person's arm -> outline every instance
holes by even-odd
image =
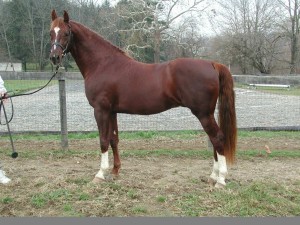
[[[6,98],[7,94],[6,95],[7,91],[4,85],[4,82],[1,76],[0,77],[0,97]]]

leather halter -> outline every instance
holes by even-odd
[[[63,45],[56,41],[57,42],[52,43],[51,47],[56,46],[60,47],[63,51],[62,56],[64,56],[68,53],[70,52],[70,45],[72,44],[70,44],[72,41],[73,36],[71,31],[71,27],[70,24],[67,24],[69,28],[69,39],[65,48]]]

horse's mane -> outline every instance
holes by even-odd
[[[91,32],[96,36],[103,42],[109,46],[113,49],[117,51],[125,56],[130,57],[128,58],[132,58],[127,52],[111,43],[111,42],[107,40],[98,33],[84,25],[78,22],[73,21],[69,21],[71,22],[71,31],[72,29],[72,23],[73,23],[81,27],[83,27]],[[62,21],[63,23],[63,20],[61,17]]]

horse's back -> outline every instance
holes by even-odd
[[[218,79],[218,74],[213,65],[212,61],[197,59],[184,58],[181,58],[174,60],[169,63],[170,69],[173,74],[174,77],[179,78],[185,79],[186,81],[190,80],[195,81],[217,81]]]

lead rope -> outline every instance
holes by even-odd
[[[34,94],[42,90],[49,85],[49,84],[52,80],[57,74],[58,72],[59,66],[57,66],[55,71],[54,73],[47,83],[42,87],[35,91],[28,93],[23,93],[10,96],[6,97],[8,98],[12,98],[21,96],[25,96]]]
[[[9,122],[7,116],[3,100],[1,97],[1,103],[0,103],[3,109],[4,116],[6,121],[7,128],[9,135],[12,148],[12,152],[11,157],[13,158],[17,158],[18,156],[18,152],[16,152],[13,141],[10,128],[9,126]]]
[[[15,94],[17,95],[8,96],[4,97],[6,98],[0,97],[0,113],[2,108],[3,108],[3,111],[6,123],[4,124],[1,123],[1,117],[0,120],[0,124],[3,125],[7,125],[7,128],[9,135],[12,148],[12,152],[11,157],[13,158],[17,158],[18,156],[18,152],[16,152],[12,137],[11,131],[9,125],[10,122],[12,121],[14,113],[14,109],[12,99],[14,97],[25,96],[34,94],[42,90],[50,84],[50,83],[57,74],[58,73],[59,65],[58,67],[57,65],[56,70],[52,76],[46,84],[42,87],[35,91],[29,93]],[[12,110],[12,115],[10,119],[8,119],[6,111],[3,100],[9,98],[10,98]]]

